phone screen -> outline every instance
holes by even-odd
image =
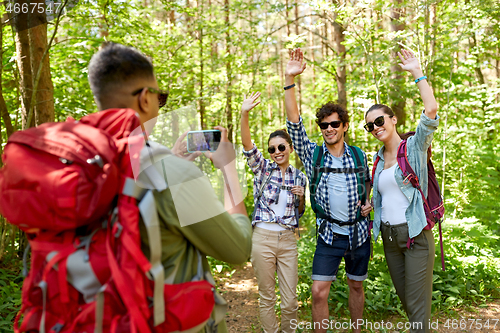
[[[216,151],[219,145],[221,138],[221,132],[218,130],[207,130],[203,131],[192,131],[188,132],[187,137],[187,146],[188,152],[203,151]]]

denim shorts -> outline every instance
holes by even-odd
[[[334,234],[333,238],[332,245],[325,243],[321,236],[318,237],[316,249],[313,261],[313,267],[312,280],[323,281],[335,281],[339,266],[343,257],[345,261],[346,276],[350,279],[356,281],[364,281],[367,277],[367,273],[370,256],[370,237],[359,247],[355,249],[353,260],[351,257],[351,251],[349,248],[349,236]]]

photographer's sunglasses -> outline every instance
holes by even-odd
[[[326,130],[330,125],[333,128],[339,128],[342,123],[342,121],[333,121],[331,122],[322,122],[318,124],[321,129],[324,130]]]
[[[154,88],[148,87],[143,87],[133,92],[132,95],[134,96],[140,93],[145,89],[146,89],[151,93],[158,94],[159,106],[159,108],[162,108],[166,104],[168,97],[168,91],[165,91]]]
[[[283,144],[279,144],[278,147],[277,147],[280,152],[284,152],[286,150],[286,146]],[[274,154],[276,152],[276,148],[274,146],[270,146],[268,149],[268,151],[270,154]]]
[[[383,115],[378,117],[373,121],[375,122],[369,122],[364,125],[365,130],[368,132],[372,132],[374,129],[374,125],[375,125],[379,127],[383,126],[385,122],[385,116],[387,115]],[[388,115],[390,119],[392,116]]]

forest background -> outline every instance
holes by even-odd
[[[316,109],[327,101],[336,101],[350,112],[349,142],[373,155],[381,144],[363,129],[365,111],[374,103],[389,104],[397,114],[400,133],[415,129],[423,106],[413,80],[397,66],[396,52],[403,46],[417,53],[439,104],[440,126],[434,137],[432,157],[445,200],[446,213],[443,227],[446,271],[441,271],[438,246],[434,276],[433,311],[440,313],[466,307],[485,307],[492,299],[500,297],[500,231],[498,202],[500,186],[500,3],[495,0],[338,0],[328,1],[260,0],[145,0],[115,1],[104,0],[66,1],[66,12],[58,17],[27,29],[6,13],[8,4],[27,2],[22,0],[11,0],[0,6],[0,87],[1,149],[13,132],[49,121],[63,121],[69,116],[76,118],[97,111],[87,80],[87,65],[104,40],[134,46],[153,60],[160,88],[169,89],[170,95],[160,123],[164,135],[173,140],[186,129],[208,129],[220,124],[228,128],[230,139],[236,144],[240,142],[239,109],[245,93],[260,90],[262,103],[251,112],[250,121],[253,140],[266,156],[267,138],[274,129],[286,127],[283,97],[284,69],[288,60],[288,49],[302,47],[308,67],[297,83],[299,109],[311,139],[321,143],[320,131],[314,123]],[[26,241],[21,232],[0,217],[0,331],[11,331],[12,320],[20,304],[22,256]],[[371,319],[394,314],[404,315],[388,273],[380,240],[375,246],[366,283],[366,315]],[[310,273],[315,245],[313,212],[308,208],[301,222],[305,229],[299,241],[299,281],[300,319],[310,319],[311,287]],[[330,303],[332,315],[346,315],[348,292],[341,267],[338,281],[333,284]],[[232,272],[232,267],[212,260],[217,273]],[[254,207],[250,190],[245,200],[250,213]],[[246,178],[251,189],[253,176],[247,168]],[[294,164],[301,168],[299,159],[294,155]]]

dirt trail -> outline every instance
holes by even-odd
[[[235,272],[231,278],[224,277],[219,280],[220,291],[226,292],[222,295],[227,301],[229,305],[228,313],[226,319],[229,332],[261,332],[259,317],[257,280],[250,262],[235,267]]]
[[[262,332],[259,319],[257,282],[251,264],[249,263],[234,267],[235,271],[231,278],[222,273],[217,277],[220,289],[223,293],[224,298],[228,301],[229,307],[226,320],[229,332]],[[433,321],[439,320],[438,330],[433,332],[444,333],[469,333],[500,332],[500,300],[497,299],[492,302],[488,303],[488,307],[471,310],[458,309],[454,315],[439,314],[435,315]],[[405,321],[401,317],[393,316],[385,320],[394,323]],[[391,333],[402,333],[406,331],[402,330],[385,330],[384,332]],[[490,328],[484,327],[488,320]],[[372,332],[382,332],[381,330],[372,330]],[[362,332],[369,332],[367,329]],[[448,320],[448,324],[445,328],[445,326]]]

